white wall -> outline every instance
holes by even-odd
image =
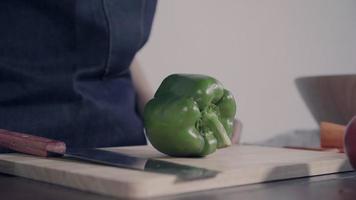
[[[238,117],[244,122],[243,142],[254,142],[301,130],[315,129],[318,127],[298,93],[294,83],[294,78],[307,75],[356,73],[356,0],[211,0],[171,0],[169,1],[159,1],[152,34],[150,40],[138,56],[145,72],[154,90],[158,87],[163,78],[170,74],[179,72],[208,74],[217,78],[228,88],[232,91],[238,102]]]

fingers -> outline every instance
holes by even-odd
[[[240,142],[240,137],[241,139],[243,125],[241,121],[240,120],[235,118],[234,121],[234,127],[232,137],[231,139],[233,144],[239,144]]]

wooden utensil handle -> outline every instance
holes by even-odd
[[[320,125],[320,143],[322,148],[337,148],[343,151],[344,149],[344,138],[346,126],[328,122],[321,122]]]
[[[57,153],[62,154],[66,151],[66,146],[64,142],[53,140],[46,138],[17,132],[0,129],[0,146],[23,153],[39,156],[45,157],[52,153]]]

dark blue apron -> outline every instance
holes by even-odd
[[[64,141],[70,147],[100,147],[145,144],[142,120],[137,111],[136,97],[130,73],[129,67],[135,55],[148,39],[157,1],[151,0],[0,0],[0,128],[37,135]],[[8,151],[0,148],[0,152]]]

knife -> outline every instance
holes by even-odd
[[[216,177],[219,171],[186,165],[178,164],[171,162],[153,159],[151,158],[143,158],[127,155],[121,153],[108,151],[99,149],[79,148],[68,148],[64,142],[27,134],[1,129],[0,130],[0,146],[19,152],[43,157],[60,156],[67,158],[72,158],[95,163],[116,167],[131,169],[150,172],[175,175],[177,177],[176,182],[189,181]]]

